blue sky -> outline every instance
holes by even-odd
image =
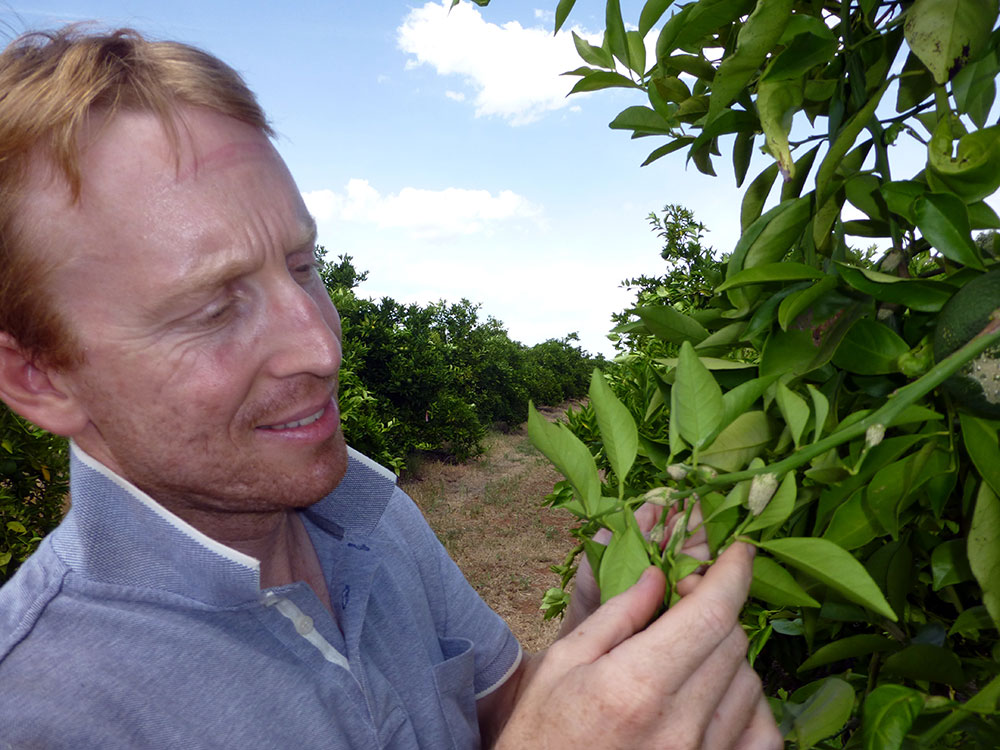
[[[709,229],[707,243],[730,250],[737,237],[738,196],[730,176],[703,177],[678,154],[643,169],[638,166],[656,143],[609,130],[607,124],[623,107],[639,102],[634,95],[618,91],[564,97],[574,80],[558,74],[581,65],[568,34],[552,35],[554,0],[497,0],[481,11],[465,1],[448,15],[442,1],[318,2],[85,0],[0,0],[0,27],[6,35],[92,18],[110,26],[130,25],[154,37],[176,39],[200,46],[223,58],[246,77],[280,134],[277,144],[319,222],[320,240],[332,257],[345,252],[371,274],[358,292],[369,297],[390,296],[402,302],[470,299],[506,325],[512,338],[527,344],[577,331],[586,350],[610,354],[610,315],[629,303],[618,282],[630,276],[663,272],[658,243],[645,218],[668,202],[686,204]],[[569,22],[582,35],[603,29],[603,3],[580,3]],[[642,2],[623,2],[624,15],[636,22]]]

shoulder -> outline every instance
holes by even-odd
[[[46,538],[33,555],[24,562],[14,575],[0,590],[0,669],[12,650],[29,636],[51,602],[60,592],[69,569],[54,553],[50,538]]]

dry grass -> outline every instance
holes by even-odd
[[[472,585],[495,611],[503,616],[528,652],[548,646],[558,629],[558,621],[544,621],[538,607],[545,591],[560,581],[548,567],[561,561],[575,544],[569,533],[574,521],[568,513],[543,507],[541,501],[561,477],[531,444],[524,426],[510,433],[493,433],[487,438],[485,455],[464,465],[453,465],[429,458],[416,463],[401,484],[419,506],[433,529]],[[552,420],[562,411],[550,409],[546,416]]]

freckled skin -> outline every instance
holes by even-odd
[[[346,470],[346,450],[339,426],[321,436],[261,429],[310,416],[327,405],[327,424],[335,424],[337,374],[341,361],[340,320],[312,263],[312,221],[290,174],[265,136],[249,126],[209,112],[184,108],[179,165],[153,115],[128,111],[103,124],[82,158],[83,184],[81,202],[72,206],[67,187],[36,167],[21,217],[31,243],[59,260],[47,286],[85,350],[85,363],[56,376],[59,385],[77,402],[85,424],[75,437],[80,447],[154,497],[166,507],[216,538],[250,536],[265,515],[314,503],[333,488]],[[192,281],[212,278],[212,284],[192,287]]]

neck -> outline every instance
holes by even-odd
[[[255,514],[258,523],[232,538],[215,537],[219,541],[259,560],[261,567],[261,588],[268,588],[290,584],[299,581],[306,582],[328,610],[332,611],[327,585],[317,556],[311,540],[297,512],[292,509],[271,514]]]

